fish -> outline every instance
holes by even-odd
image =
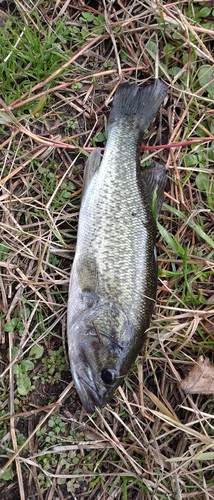
[[[108,122],[108,136],[103,158],[99,147],[92,152],[85,165],[82,196],[79,216],[76,249],[71,272],[68,297],[67,320],[68,350],[71,370],[75,387],[83,406],[88,413],[93,413],[97,407],[105,406],[113,397],[116,389],[127,375],[143,346],[155,304],[157,284],[156,219],[162,204],[165,185],[165,165],[155,164],[140,170],[140,148],[143,136],[155,117],[167,94],[168,85],[159,79],[142,87],[135,84],[123,83],[119,85],[114,95]]]

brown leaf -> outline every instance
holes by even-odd
[[[180,385],[183,390],[188,394],[206,394],[206,395],[214,393],[214,366],[210,362],[209,358],[203,358],[203,356],[200,356],[197,361],[193,368],[191,369],[189,373],[181,383]]]

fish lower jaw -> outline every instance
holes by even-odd
[[[99,394],[95,385],[94,384],[93,386],[91,381],[85,377],[72,370],[73,378],[76,389],[80,399],[84,408],[88,413],[93,413],[97,407],[95,406],[99,407],[103,406],[104,402],[103,397]]]

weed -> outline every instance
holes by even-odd
[[[64,351],[62,346],[60,346],[58,350],[49,350],[48,353],[48,357],[43,357],[42,362],[44,366],[43,371],[42,369],[42,374],[38,375],[42,383],[51,383],[53,379],[53,375],[54,377],[55,381],[60,380],[62,372],[65,368],[66,366],[64,356]]]

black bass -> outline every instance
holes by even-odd
[[[108,138],[102,161],[99,148],[92,153],[85,166],[82,201],[80,210],[76,251],[71,273],[69,293],[67,331],[69,355],[72,373],[77,392],[85,409],[89,412],[93,412],[96,406],[105,405],[112,397],[114,392],[130,369],[143,345],[155,303],[157,283],[156,236],[156,225],[152,204],[155,197],[158,212],[162,203],[165,180],[165,168],[157,165],[153,168],[147,168],[141,173],[139,155],[143,135],[153,120],[167,93],[168,86],[157,79],[155,82],[142,88],[134,84],[121,84],[115,93],[108,123]]]

